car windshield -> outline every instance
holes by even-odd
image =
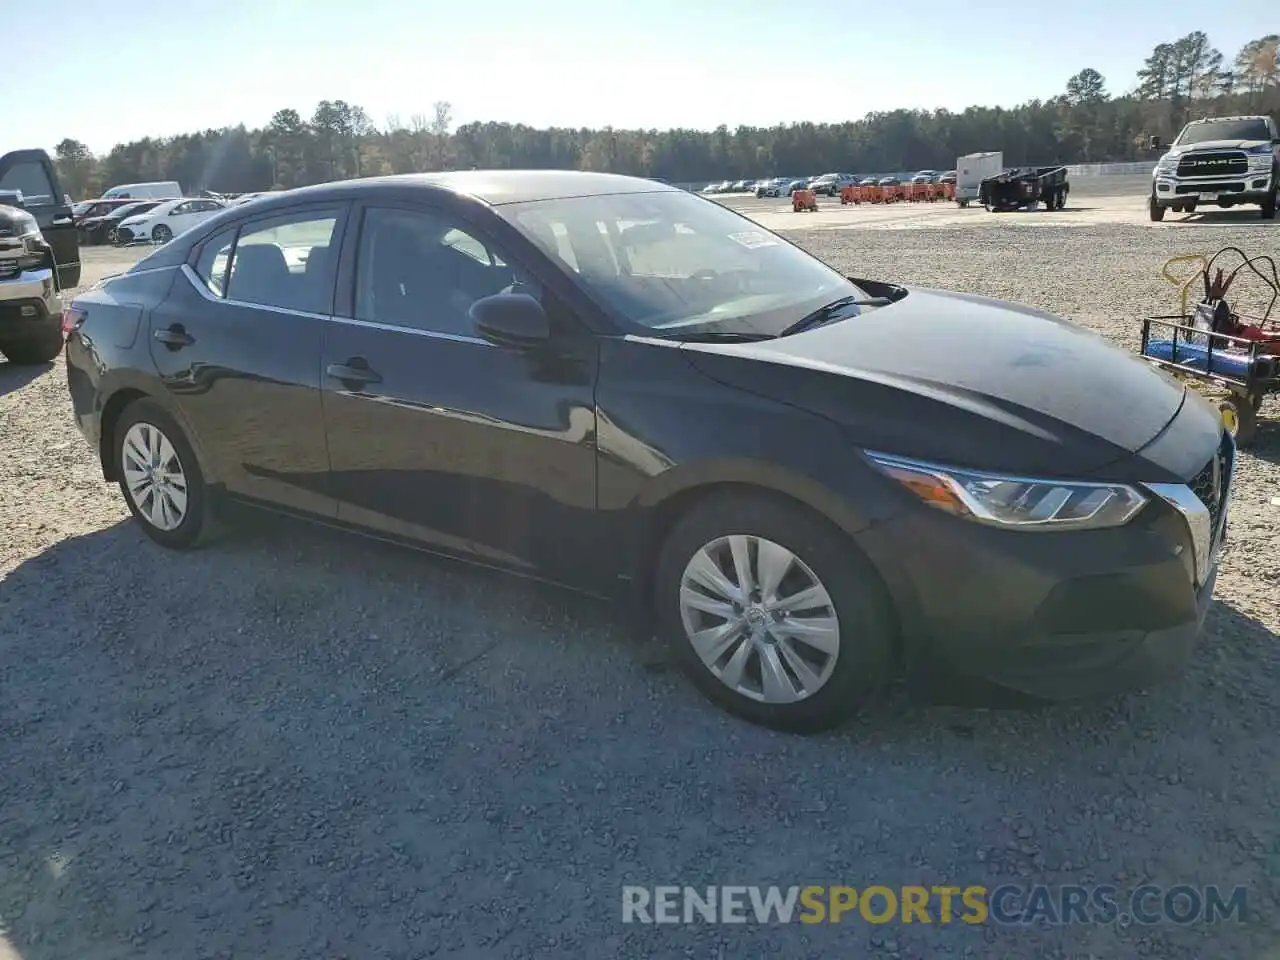
[[[1257,118],[1252,119],[1224,120],[1188,125],[1175,142],[1177,147],[1218,140],[1270,141],[1272,137],[1270,129],[1264,119]]]
[[[723,206],[678,190],[649,193],[612,194],[519,203],[498,208],[517,228],[578,280],[585,291],[604,308],[627,323],[657,334],[684,335],[697,328],[776,335],[809,312],[833,300],[861,292],[850,281],[811,256]]]

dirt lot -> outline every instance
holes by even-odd
[[[616,609],[286,521],[257,522],[204,552],[175,556],[146,542],[72,427],[61,361],[44,370],[0,369],[0,959],[116,958],[737,957],[1272,958],[1280,944],[1280,747],[1275,736],[1280,676],[1280,465],[1280,428],[1266,427],[1255,455],[1243,455],[1216,603],[1196,660],[1182,681],[1116,700],[1020,713],[917,706],[898,697],[846,731],[809,740],[772,734],[729,719],[701,701]],[[994,294],[1052,309],[1133,345],[1133,317],[1172,306],[1172,289],[1157,277],[1164,257],[1233,243],[1275,251],[1280,234],[1249,214],[1208,215],[1196,229],[1146,223],[1139,196],[1111,198],[1079,188],[1063,214],[989,215],[982,211],[922,210],[909,230],[834,206],[850,227],[744,204],[770,223],[844,271]],[[621,924],[622,884],[985,884],[1246,885],[1247,923],[979,928],[934,924],[658,927]],[[93,249],[85,282],[118,268],[132,253]],[[1115,220],[1085,216],[1114,204]]]

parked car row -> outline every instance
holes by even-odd
[[[191,198],[178,197],[120,203],[109,201],[91,201],[85,215],[75,218],[81,244],[88,245],[107,243],[121,245],[139,242],[165,243],[183,231],[231,205],[226,201],[209,198]]]
[[[700,192],[708,195],[734,193],[754,193],[757,198],[791,197],[795,191],[803,189],[812,190],[816,196],[838,197],[845,186],[892,183],[955,183],[956,171],[939,172],[932,170],[923,170],[913,175],[867,176],[835,172],[809,177],[794,177],[782,176],[756,180],[724,181],[707,185]]]

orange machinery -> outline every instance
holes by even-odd
[[[818,208],[817,203],[816,194],[813,190],[807,189],[798,189],[792,194],[793,208],[793,212],[816,212]]]

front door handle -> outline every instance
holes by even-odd
[[[182,324],[173,324],[169,327],[156,330],[153,336],[156,340],[163,343],[172,350],[177,350],[194,343],[195,339],[186,332]]]
[[[382,383],[381,375],[369,367],[367,360],[361,357],[352,357],[344,363],[335,363],[328,366],[326,371],[329,377],[340,381],[353,389],[358,389],[361,385]]]

